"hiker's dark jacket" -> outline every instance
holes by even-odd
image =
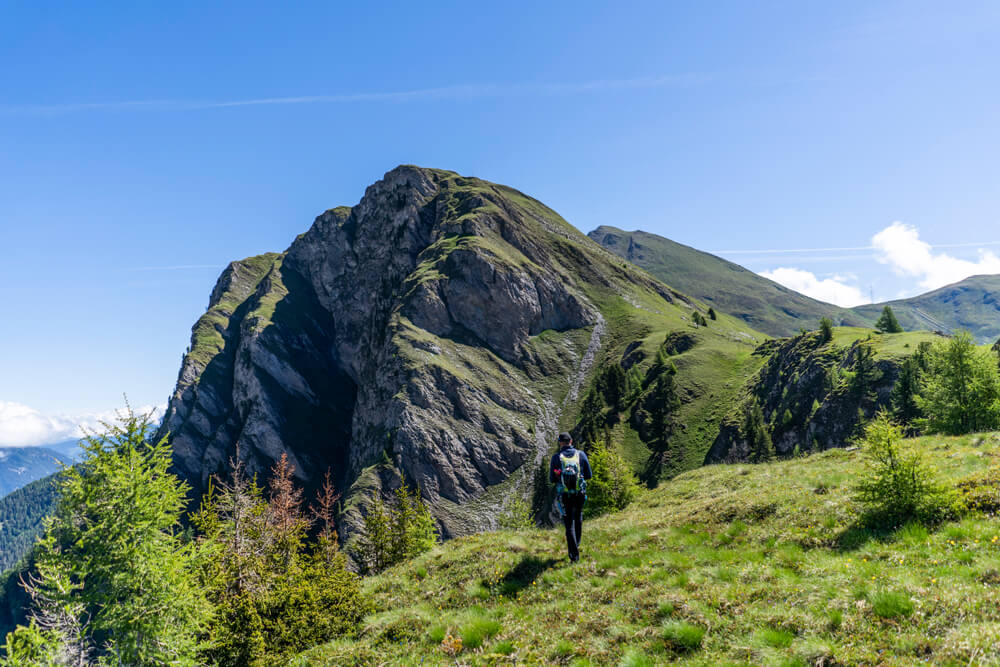
[[[562,449],[552,457],[550,464],[550,483],[558,483],[560,478],[557,471],[561,471],[561,465],[560,456],[565,454],[569,458],[573,457],[577,450],[571,446]],[[580,450],[580,465],[582,478],[586,480],[591,479],[592,473],[588,458],[585,452]]]

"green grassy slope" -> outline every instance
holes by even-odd
[[[1000,519],[978,514],[933,530],[910,526],[879,540],[858,529],[849,487],[863,467],[860,451],[832,450],[821,454],[764,465],[717,465],[689,472],[644,494],[627,511],[585,523],[582,562],[571,566],[567,562],[560,530],[485,533],[449,542],[413,561],[365,581],[365,591],[375,599],[378,611],[366,619],[360,637],[314,648],[293,661],[293,665],[492,665],[496,664],[653,665],[673,660],[695,665],[746,664],[995,664],[1000,658]],[[998,464],[1000,433],[957,438],[925,437],[914,441],[949,481]]]
[[[618,361],[628,348],[633,355],[641,353],[645,358],[637,364],[643,373],[654,363],[657,349],[668,333],[682,333],[694,339],[693,347],[671,358],[678,370],[676,377],[678,392],[684,402],[676,414],[677,421],[685,425],[670,438],[670,450],[680,458],[669,456],[653,475],[665,477],[700,466],[718,431],[719,420],[743,383],[757,371],[765,359],[752,353],[767,337],[747,327],[740,319],[721,314],[705,327],[695,326],[690,316],[693,308],[641,308],[606,295],[599,303],[608,320],[611,343],[595,368]],[[629,423],[626,413],[611,431],[612,442],[640,472],[650,469],[650,451]],[[573,428],[579,413],[577,405],[563,413],[562,428]],[[705,305],[698,304],[698,310],[705,310]]]
[[[753,327],[770,335],[785,336],[797,333],[800,328],[814,329],[821,317],[828,316],[837,324],[862,325],[867,323],[865,319],[845,309],[807,297],[726,260],[656,235],[640,231],[627,232],[613,227],[601,226],[589,233],[590,237],[608,249],[644,269],[656,278],[721,310],[741,318]]]
[[[915,297],[888,302],[903,328],[908,330],[923,329],[950,333],[957,329],[968,329],[980,343],[992,343],[1000,337],[1000,275],[972,276],[960,282]],[[881,314],[884,304],[857,306],[851,310],[865,319],[866,323],[873,324]]]

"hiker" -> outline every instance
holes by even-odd
[[[583,507],[586,500],[586,481],[591,478],[592,472],[586,453],[573,447],[572,438],[569,433],[563,432],[559,436],[560,451],[552,457],[550,467],[550,482],[556,484],[557,500],[564,520],[569,557],[571,562],[577,562],[579,558],[579,546],[582,534],[582,517]]]

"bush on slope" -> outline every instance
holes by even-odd
[[[295,665],[392,664],[658,664],[675,659],[688,664],[800,664],[829,663],[910,664],[921,659],[944,663],[1000,659],[1000,520],[978,513],[932,530],[911,524],[888,534],[873,534],[860,524],[850,488],[864,465],[860,451],[832,450],[817,455],[763,465],[717,465],[689,472],[642,494],[626,511],[584,523],[583,562],[571,567],[566,561],[561,530],[484,533],[450,542],[413,561],[365,581],[365,591],[374,598],[378,611],[366,619],[359,639],[316,647],[291,662]],[[990,467],[1000,454],[1000,434],[960,437],[927,437],[913,440],[948,484]]]

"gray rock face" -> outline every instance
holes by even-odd
[[[360,516],[353,500],[360,502],[399,475],[421,488],[447,536],[491,526],[495,512],[482,501],[473,512],[461,509],[540,459],[557,428],[552,396],[568,394],[586,372],[600,341],[600,313],[587,294],[586,266],[588,242],[538,203],[506,188],[436,170],[400,166],[368,189],[358,206],[327,211],[283,253],[232,263],[213,290],[208,312],[198,322],[162,427],[174,446],[176,468],[200,493],[213,473],[224,473],[237,448],[251,471],[264,475],[282,453],[288,453],[302,482],[311,487],[330,469],[339,488],[348,491],[347,533]]]
[[[881,409],[890,407],[892,388],[899,374],[900,359],[878,359],[875,364],[878,378],[860,394],[841,378],[854,369],[859,349],[865,341],[857,341],[845,348],[820,344],[816,332],[791,338],[770,341],[758,348],[757,354],[770,355],[769,360],[747,387],[749,397],[757,401],[770,428],[775,451],[780,455],[789,455],[797,447],[802,452],[845,446],[860,433],[861,426]],[[745,406],[740,406],[722,424],[718,435],[706,458],[706,463],[746,461],[750,455],[749,446],[741,428]]]

